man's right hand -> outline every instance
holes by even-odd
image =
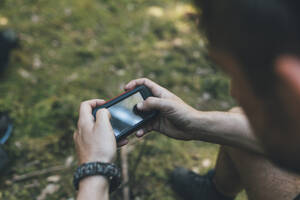
[[[192,134],[193,131],[192,122],[195,117],[199,112],[187,104],[182,100],[178,97],[166,89],[162,87],[150,80],[145,78],[135,80],[131,81],[125,86],[125,90],[129,90],[134,88],[140,85],[144,85],[148,87],[153,93],[154,97],[149,97],[143,102],[138,104],[137,107],[140,111],[158,110],[160,113],[158,117],[152,122],[142,129],[136,132],[136,136],[141,137],[147,133],[153,130],[160,132],[172,138],[183,140],[189,140],[193,139]]]

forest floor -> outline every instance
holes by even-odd
[[[13,53],[9,67],[0,79],[0,111],[7,111],[15,122],[13,135],[4,147],[9,154],[11,161],[8,168],[1,174],[0,199],[10,200],[21,199],[63,199],[68,200],[75,199],[75,192],[72,185],[72,175],[76,164],[76,160],[72,135],[76,127],[77,112],[80,101],[96,98],[109,99],[122,92],[123,85],[134,78],[147,77],[169,89],[191,105],[202,110],[227,110],[235,104],[229,95],[229,79],[207,58],[206,41],[196,29],[195,11],[188,0],[122,0],[116,1],[100,0],[0,0],[0,29],[13,28],[20,36],[21,48]],[[130,179],[129,183],[131,198],[137,200],[177,199],[168,183],[168,173],[176,166],[183,166],[202,174],[214,167],[218,150],[218,145],[192,141],[188,142],[176,141],[156,133],[152,133],[140,140],[132,138],[128,148],[128,159]],[[112,195],[111,199],[122,199],[122,191],[120,190]],[[237,200],[246,200],[244,192]]]

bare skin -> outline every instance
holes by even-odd
[[[282,169],[275,165],[269,160],[265,156],[226,146],[221,146],[215,170],[216,170],[216,174],[214,178],[214,182],[220,192],[229,197],[234,197],[245,188],[249,200],[266,200],[270,199],[283,200],[291,200],[299,194],[300,190],[300,175],[286,171],[285,169]],[[241,109],[233,109],[229,112],[241,112]]]
[[[289,200],[295,198],[300,191],[300,176],[282,169],[275,165],[268,159],[268,155],[264,150],[264,146],[253,132],[241,108],[235,108],[228,112],[205,112],[188,110],[186,104],[179,106],[183,103],[175,97],[168,93],[164,94],[165,90],[148,79],[139,79],[131,82],[126,86],[126,89],[137,85],[144,84],[151,88],[155,95],[159,95],[157,99],[153,98],[145,101],[139,108],[144,110],[153,109],[158,109],[164,113],[157,121],[137,133],[139,137],[152,130],[158,131],[172,138],[184,140],[199,140],[224,145],[221,148],[216,169],[216,176],[214,180],[218,189],[225,195],[235,197],[242,189],[246,189],[249,199],[258,200],[274,199],[283,200]],[[185,124],[184,129],[182,132],[172,128],[173,123]],[[185,122],[177,121],[188,112],[191,118],[180,119]],[[174,101],[177,102],[176,106],[172,106]]]
[[[196,110],[185,103],[178,97],[166,89],[148,79],[143,78],[129,82],[124,88],[128,90],[143,84],[151,89],[155,97],[151,97],[145,100],[142,104],[138,104],[138,109],[145,111],[153,109],[159,110],[161,114],[155,121],[137,132],[136,136],[141,137],[148,132],[154,130],[164,134],[169,137],[181,140],[198,140],[237,147],[252,151],[258,153],[263,154],[265,153],[261,144],[254,134],[245,115],[239,112],[219,112],[215,111],[211,112],[204,112]]]
[[[114,161],[116,154],[117,145],[113,131],[109,120],[110,116],[108,110],[102,109],[97,112],[97,119],[95,122],[92,113],[92,109],[100,105],[105,101],[96,99],[83,102],[80,107],[79,111],[78,130],[74,134],[74,139],[76,147],[79,163],[80,164],[91,162],[96,162],[96,161],[109,163]],[[80,181],[79,190],[77,197],[78,200],[83,200],[87,199],[91,200],[96,199],[109,200],[109,187],[108,182],[106,178],[102,176],[91,176],[93,177],[88,177]]]
[[[137,106],[139,110],[147,110],[156,109],[160,111],[160,116],[151,124],[136,133],[136,137],[141,137],[150,131],[155,130],[172,138],[182,140],[202,140],[214,143],[231,146],[230,148],[223,146],[221,149],[216,168],[216,175],[214,180],[220,192],[228,196],[234,196],[243,189],[245,188],[251,200],[266,200],[270,199],[289,200],[295,197],[299,192],[300,178],[295,174],[290,173],[277,167],[268,160],[267,155],[261,142],[253,132],[245,115],[238,109],[231,110],[231,112],[204,112],[198,111],[187,105],[178,97],[166,89],[147,79],[139,79],[130,82],[125,87],[126,91],[139,85],[144,84],[150,88],[155,97],[148,98],[147,100]],[[103,161],[112,162],[116,152],[116,144],[109,120],[109,114],[106,109],[98,111],[97,116],[97,121],[94,122],[91,113],[92,109],[102,102],[101,100],[93,100],[82,103],[80,110],[80,115],[78,125],[78,132],[74,133],[74,137],[80,162]],[[97,176],[81,180],[78,199],[108,199],[108,184],[102,176]],[[126,144],[128,140],[123,140],[120,144]],[[89,122],[89,126],[85,125]],[[176,125],[180,123],[180,127]]]
[[[292,200],[300,193],[300,176],[297,174],[289,172],[275,165],[265,157],[234,148],[228,147],[222,147],[220,151],[218,162],[216,166],[216,175],[214,180],[219,191],[228,196],[236,196],[242,189],[246,190],[249,200]],[[227,155],[222,158],[219,158],[223,154]]]

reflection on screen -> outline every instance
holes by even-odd
[[[120,135],[122,132],[131,127],[142,121],[144,119],[140,116],[135,114],[133,110],[135,105],[140,102],[144,100],[141,94],[139,92],[122,101],[108,108],[111,114],[111,122],[114,132],[116,136]]]

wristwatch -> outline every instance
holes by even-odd
[[[77,169],[74,174],[73,183],[76,190],[80,189],[79,188],[79,181],[86,177],[98,175],[101,175],[107,178],[110,184],[110,192],[112,192],[115,190],[120,186],[121,182],[121,174],[119,169],[116,165],[112,163],[92,162],[91,163],[87,163],[80,165]]]

